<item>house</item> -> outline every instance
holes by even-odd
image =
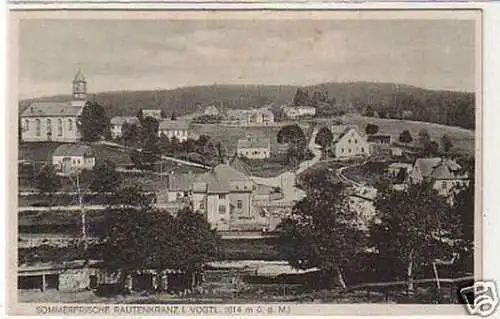
[[[261,108],[252,110],[251,111],[249,119],[249,124],[252,125],[263,125],[265,126],[274,123],[274,115],[272,111],[265,107]]]
[[[52,163],[55,168],[59,171],[64,173],[68,173],[75,170],[92,169],[95,165],[95,154],[91,147],[87,145],[75,144],[62,144],[53,151],[52,156]]]
[[[305,117],[314,117],[316,114],[316,108],[311,106],[282,106],[282,111],[288,119],[297,119]]]
[[[389,135],[384,135],[377,134],[373,135],[368,135],[367,140],[368,143],[370,143],[382,145],[391,145],[391,136]]]
[[[124,132],[123,130],[123,126],[126,125],[137,125],[139,124],[139,120],[137,117],[133,116],[116,116],[110,119],[110,129],[112,138],[116,139],[122,136]]]
[[[466,186],[469,184],[470,180],[467,173],[463,172],[461,166],[453,160],[435,157],[435,158],[417,158],[410,173],[409,180],[412,183],[420,183],[426,181],[432,184],[433,189],[437,190],[440,195],[450,195],[454,188]]]
[[[368,143],[363,135],[354,127],[350,127],[342,125],[333,125],[331,131],[333,136],[332,145],[332,153],[335,157],[346,159],[361,156],[370,156],[370,148]]]
[[[79,69],[74,78],[72,84],[72,100],[63,102],[35,102],[26,108],[20,116],[21,124],[21,139],[25,142],[44,142],[48,141],[67,142],[74,143],[81,139],[81,132],[79,127],[80,117],[87,100],[87,82]]]
[[[398,182],[404,182],[411,171],[413,167],[413,165],[409,163],[404,163],[396,162],[398,163],[393,163],[388,166],[387,171],[390,176],[395,179],[399,178],[403,179]]]
[[[142,110],[141,111],[142,117],[145,118],[150,117],[155,119],[159,121],[160,120],[163,118],[163,113],[161,109],[144,109]]]
[[[240,157],[245,157],[251,159],[265,159],[270,157],[270,138],[265,138],[253,137],[249,136],[238,140],[237,147],[237,155]]]
[[[218,107],[212,104],[212,105],[207,106],[203,112],[203,115],[208,116],[221,116],[222,114]]]
[[[171,139],[175,137],[178,141],[182,142],[187,140],[190,135],[189,121],[181,120],[163,120],[159,122],[158,134],[161,138],[162,135],[167,137]]]
[[[227,164],[220,164],[207,172],[196,177],[192,185],[192,205],[194,211],[199,211],[205,214],[210,224],[218,230],[229,230],[231,218],[237,216],[250,218],[252,215],[252,193],[256,187],[249,177]]]

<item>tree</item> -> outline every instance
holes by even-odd
[[[41,193],[51,194],[59,190],[62,186],[61,178],[57,175],[52,165],[44,165],[39,172],[36,177],[36,186]]]
[[[438,154],[439,150],[439,145],[437,142],[433,141],[429,142],[431,143],[427,143],[424,149],[424,154],[426,154],[426,156],[434,156]]]
[[[298,88],[295,95],[293,99],[293,105],[296,106],[303,106],[308,105],[310,104],[310,100],[307,92],[304,90],[300,88]]]
[[[366,125],[365,131],[367,135],[373,135],[379,132],[379,127],[377,125],[371,124],[370,123]]]
[[[142,142],[144,146],[147,142],[153,143],[156,143],[159,137],[158,136],[159,123],[157,119],[150,117],[146,117],[142,122],[141,127],[142,125]]]
[[[113,203],[120,205],[124,208],[136,208],[147,209],[151,208],[152,200],[151,198],[147,196],[141,186],[134,185],[132,186],[128,186],[117,189],[115,193],[116,202]]]
[[[409,131],[407,130],[405,130],[400,134],[399,139],[400,142],[405,144],[405,146],[413,141],[413,139]]]
[[[103,107],[95,102],[87,102],[82,110],[81,119],[78,125],[80,129],[82,138],[80,138],[84,141],[95,141],[103,137],[109,137],[109,126],[110,128],[109,120]]]
[[[418,134],[418,141],[420,145],[424,150],[429,148],[429,144],[431,143],[431,139],[429,134],[427,130],[424,128],[420,130]]]
[[[298,124],[290,124],[292,125],[287,125],[281,128],[278,133],[277,136],[277,140],[279,144],[287,143],[291,144],[302,145],[305,147],[306,143],[307,145],[306,137],[303,131]]]
[[[455,233],[459,236],[460,240],[457,246],[462,249],[461,254],[463,262],[464,270],[468,272],[473,272],[474,265],[474,216],[475,208],[474,179],[471,179],[468,184],[462,186],[457,189],[454,195],[453,206],[451,210],[453,215],[457,220]]]
[[[121,183],[121,179],[119,174],[116,170],[116,165],[113,161],[105,160],[94,168],[92,172],[93,177],[91,182],[88,188],[92,191],[101,193],[114,192],[117,190]]]
[[[369,105],[365,108],[364,115],[365,116],[369,117],[373,117],[375,116],[375,112],[372,106],[370,105]]]
[[[441,147],[443,152],[446,153],[447,153],[452,149],[453,145],[453,144],[449,135],[445,134],[441,137]]]
[[[171,120],[177,120],[177,115],[174,111],[173,113],[172,111]]]
[[[346,284],[342,269],[354,260],[359,252],[363,241],[363,237],[356,224],[357,214],[349,207],[345,190],[343,185],[333,180],[326,170],[319,170],[312,173],[304,180],[307,196],[293,207],[291,216],[283,220],[279,227],[281,231],[281,238],[280,251],[283,257],[295,268],[306,269],[313,267],[320,267],[322,281],[328,285],[332,284],[332,277],[345,288]]]
[[[421,270],[423,266],[428,265],[435,259],[449,254],[451,248],[447,243],[455,235],[450,226],[456,223],[450,219],[449,208],[445,197],[441,196],[427,183],[417,185],[410,185],[407,190],[403,191],[394,190],[389,187],[378,191],[374,204],[380,220],[373,223],[370,228],[372,242],[379,253],[379,257],[382,263],[381,268],[393,278],[384,278],[388,280],[402,279],[406,277],[408,281],[408,290],[410,294],[415,290],[413,284],[416,270]],[[387,265],[392,265],[388,270]]]
[[[124,142],[125,146],[137,146],[138,143],[140,139],[140,134],[138,126],[135,124],[129,124],[125,122],[122,128],[123,133],[120,139]]]
[[[315,143],[321,146],[323,150],[327,150],[331,144],[333,140],[333,135],[331,131],[327,127],[324,127],[320,128],[315,138]]]
[[[104,214],[107,231],[102,234],[100,238],[99,251],[105,268],[119,273],[123,285],[127,277],[138,270],[153,269],[160,271],[167,269],[179,269],[192,273],[201,271],[207,262],[215,260],[220,254],[220,239],[210,226],[202,214],[194,213],[188,209],[184,209],[178,212],[175,217],[167,212],[147,207],[138,209],[130,207],[122,209],[107,209]]]

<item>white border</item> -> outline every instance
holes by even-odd
[[[496,212],[500,206],[500,198],[496,190],[500,189],[500,154],[499,150],[500,142],[500,133],[498,122],[500,118],[500,92],[499,88],[500,74],[500,3],[436,3],[394,2],[353,4],[345,3],[318,3],[290,2],[280,1],[272,3],[234,3],[223,2],[215,3],[187,1],[173,3],[168,1],[151,3],[143,3],[148,0],[138,0],[133,4],[129,2],[118,2],[94,1],[94,3],[85,3],[74,0],[70,0],[63,3],[55,0],[35,3],[26,0],[24,4],[12,2],[8,7],[15,10],[56,9],[105,9],[109,10],[128,9],[150,9],[154,10],[167,9],[225,9],[229,10],[248,9],[252,10],[261,9],[416,9],[482,8],[484,13],[483,20],[483,136],[483,167],[484,171],[483,182],[483,229],[484,233],[483,242],[484,255],[483,268],[485,279],[495,279],[500,289],[500,257],[498,256],[500,240],[500,212]],[[2,57],[0,67],[2,71],[1,78],[0,95],[2,99],[0,110],[0,118],[4,121],[1,126],[3,130],[0,154],[3,158],[1,169],[2,176],[7,176],[6,165],[6,141],[9,128],[6,112],[8,106],[5,98],[7,93],[6,78],[6,50],[8,46],[6,36],[7,7],[0,6],[0,35],[3,46],[1,51]],[[0,198],[5,205],[9,182],[5,179],[5,183],[1,185]],[[0,310],[5,314],[5,291],[11,287],[3,287],[0,291]],[[3,235],[7,232],[5,221],[6,214],[13,214],[3,208],[4,215],[0,230]],[[6,249],[4,239],[0,248],[6,257]],[[0,267],[5,277],[5,257]],[[500,317],[499,309],[493,317]]]

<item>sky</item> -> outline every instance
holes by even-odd
[[[19,98],[26,98],[71,93],[71,81],[79,66],[86,77],[90,93],[117,90],[143,90],[168,89],[186,86],[222,84],[259,84],[308,85],[328,82],[373,81],[406,84],[432,89],[474,91],[475,34],[473,21],[459,20],[38,20],[30,19],[19,22]]]

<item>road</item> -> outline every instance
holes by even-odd
[[[275,187],[277,186],[281,188],[283,195],[281,202],[291,202],[300,200],[306,196],[304,191],[296,187],[296,176],[318,163],[321,158],[322,153],[321,151],[321,147],[315,143],[315,138],[318,132],[318,128],[315,127],[313,131],[309,142],[308,147],[314,155],[313,159],[300,163],[298,169],[294,171],[288,171],[274,177],[265,178],[261,177],[253,176],[250,177],[255,183]]]

